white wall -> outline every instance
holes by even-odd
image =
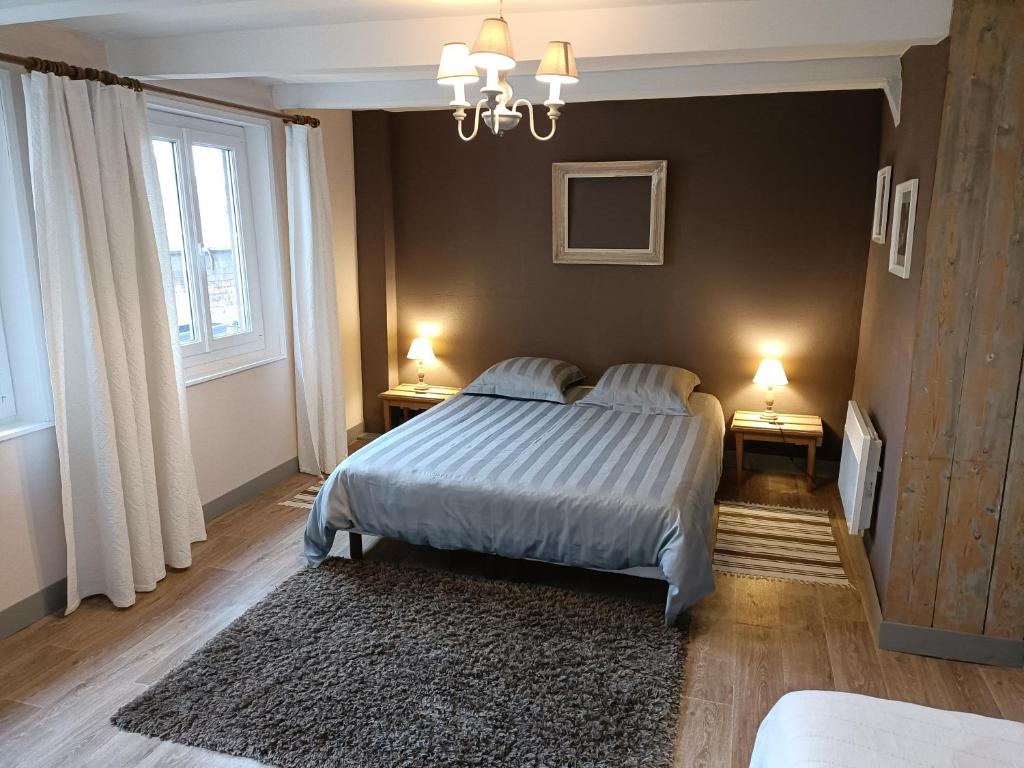
[[[273,123],[273,144],[279,213],[280,253],[289,339],[286,359],[187,388],[192,447],[202,503],[207,503],[297,456],[291,342],[291,319],[283,123]],[[0,443],[0,612],[66,576],[58,460],[52,428]],[[331,140],[340,144],[329,148],[329,161],[335,164],[330,188],[339,195],[334,207],[347,392],[348,424],[351,428],[362,422],[355,264],[355,234],[350,113],[333,112],[330,121]],[[104,44],[53,25],[35,24],[0,27],[0,50],[19,55],[56,59],[79,65],[107,68]],[[174,83],[176,88],[264,107],[273,107],[269,88],[253,81],[232,79]],[[24,104],[16,87],[15,122],[24,139]],[[22,69],[9,66],[17,81]]]

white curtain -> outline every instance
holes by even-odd
[[[144,97],[128,89],[37,73],[24,76],[32,182],[44,323],[53,392],[67,549],[69,614],[86,595],[105,594],[119,608],[134,604],[136,591],[151,591],[165,575],[165,563],[181,569],[191,564],[190,543],[206,537],[189,444],[179,349],[173,337],[174,321],[169,260]]]
[[[312,474],[329,473],[345,458],[347,451],[340,335],[332,233],[332,218],[321,132],[318,128],[291,124],[286,127],[287,151],[287,173],[296,391],[300,471]]]

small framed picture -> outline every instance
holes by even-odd
[[[903,278],[910,278],[911,261],[918,192],[918,179],[911,179],[900,184],[895,188],[889,264],[889,272]]]
[[[875,243],[885,243],[889,203],[891,172],[893,167],[887,166],[878,171],[876,182],[873,219],[871,237]]]

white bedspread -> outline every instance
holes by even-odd
[[[751,768],[927,768],[999,766],[1024,767],[1024,724],[1016,722],[845,693],[817,691],[801,691],[784,695],[766,716],[759,729],[750,764]]]

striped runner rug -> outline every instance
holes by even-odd
[[[734,502],[720,502],[714,561],[715,571],[734,575],[845,586],[851,586],[840,557],[827,511],[757,505]]]
[[[312,506],[314,499],[322,486],[324,481],[321,480],[307,488],[290,498],[279,503],[279,505],[301,508],[309,510]]]

